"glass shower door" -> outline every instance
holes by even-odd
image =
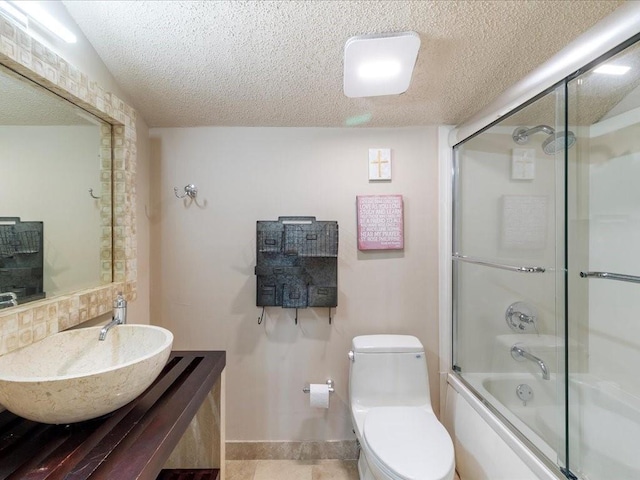
[[[520,110],[454,148],[454,248],[453,253],[454,369],[465,383],[519,436],[553,465],[564,464],[565,449],[564,392],[565,379],[564,354],[564,155],[556,150],[553,143],[564,124],[565,90],[562,86],[539,97]]]
[[[640,45],[631,46],[567,83],[569,122],[579,138],[575,148],[568,151],[568,186],[567,205],[568,227],[567,303],[569,343],[568,358],[568,457],[570,470],[580,478],[595,480],[628,480],[640,478],[640,374],[640,170]]]

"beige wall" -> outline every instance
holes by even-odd
[[[267,441],[336,440],[353,438],[348,411],[348,353],[352,336],[374,333],[416,334],[426,346],[434,408],[438,409],[437,205],[438,196],[437,128],[398,129],[286,128],[195,128],[151,130],[152,172],[152,201],[147,208],[152,224],[151,292],[152,322],[174,331],[176,349],[218,349],[227,351],[227,439],[234,441]],[[294,311],[269,307],[263,325],[256,323],[261,310],[255,306],[255,221],[274,220],[283,215],[313,215],[319,220],[338,220],[340,234],[338,270],[339,304],[333,312],[333,324],[329,326],[327,309],[298,310],[298,325],[294,325]],[[355,210],[356,194],[403,194],[405,205],[405,251],[363,253],[357,250]],[[393,151],[393,182],[369,183],[367,177],[367,153],[371,147],[390,147]],[[307,382],[321,383],[331,377],[337,385],[328,411],[311,408],[302,389]],[[174,198],[173,187],[182,188],[192,182],[200,189],[196,204]]]

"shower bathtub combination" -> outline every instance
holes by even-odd
[[[496,431],[504,429],[549,472],[549,478],[596,480],[630,480],[640,478],[640,374],[640,161],[640,7],[628,4],[590,34],[599,39],[614,28],[624,38],[596,54],[520,103],[473,130],[472,122],[457,129],[452,152],[451,326],[452,350],[449,383],[489,415]],[[560,55],[577,57],[577,43]],[[489,478],[479,473],[468,478]]]

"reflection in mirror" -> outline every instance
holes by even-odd
[[[110,282],[111,258],[101,258],[101,248],[111,241],[111,139],[110,126],[91,114],[9,70],[1,66],[0,71],[0,215],[0,308],[77,291]],[[88,194],[90,187],[97,199]]]

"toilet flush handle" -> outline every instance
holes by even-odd
[[[348,357],[350,361],[354,362],[355,360],[355,356],[353,351],[349,351],[348,353]]]

